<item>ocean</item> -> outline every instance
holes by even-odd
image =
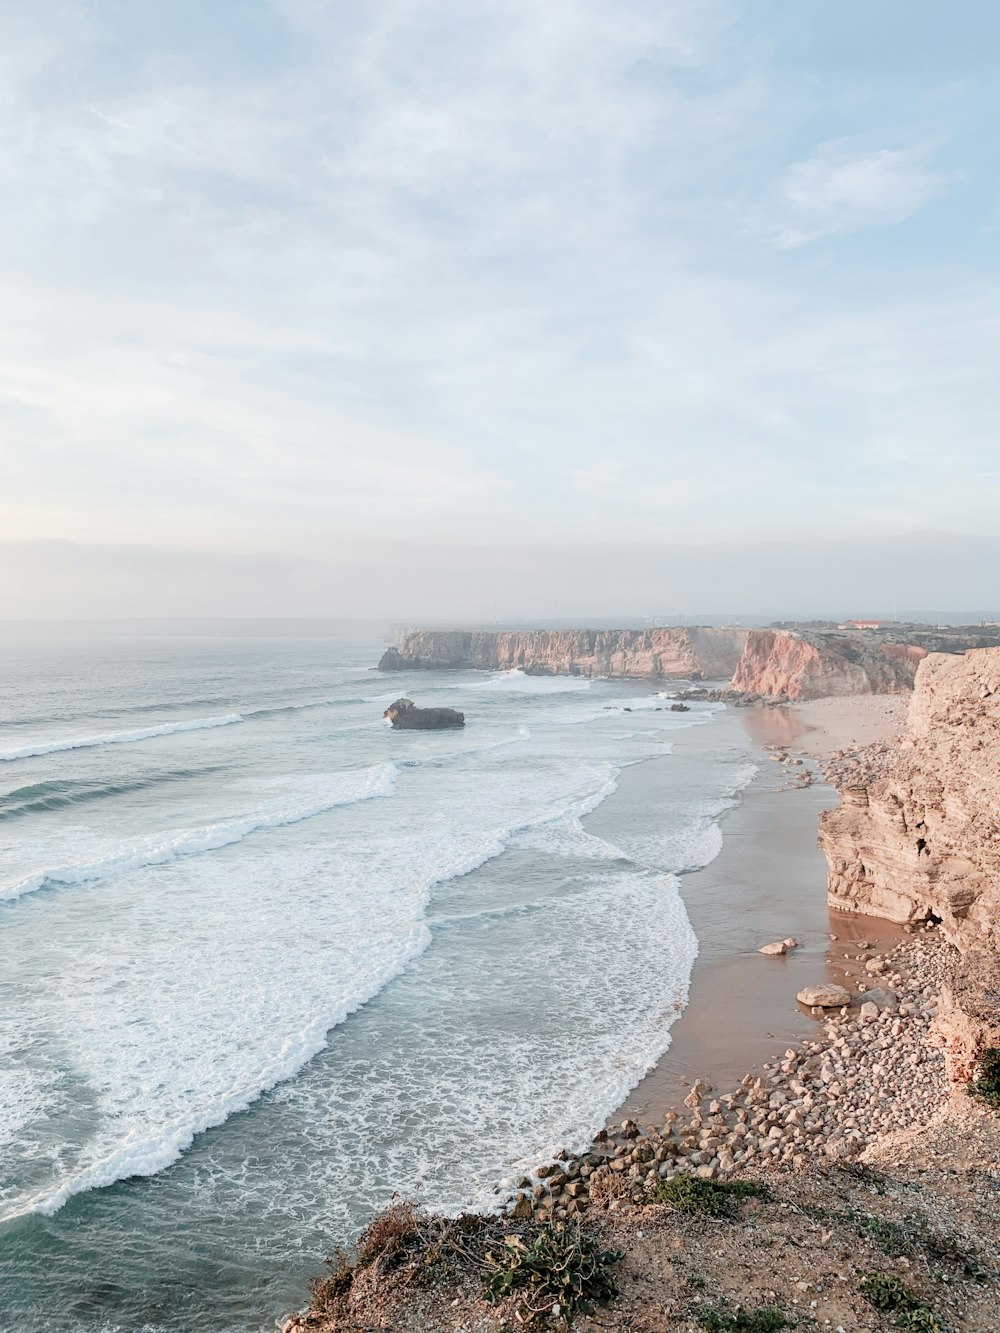
[[[722,846],[719,819],[754,772],[748,741],[721,705],[702,703],[675,714],[657,683],[534,677],[516,673],[376,673],[381,643],[357,640],[82,640],[71,642],[6,641],[0,648],[0,1326],[24,1333],[181,1333],[196,1318],[216,1333],[255,1333],[305,1302],[307,1278],[395,1193],[447,1210],[495,1205],[495,1187],[552,1148],[585,1143],[668,1046],[671,1024],[684,1006],[697,946],[682,900],[680,875],[708,863]],[[463,731],[393,732],[381,714],[398,695],[464,710]]]

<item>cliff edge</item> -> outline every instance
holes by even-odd
[[[960,655],[931,654],[918,667],[905,735],[847,756],[832,775],[841,792],[841,805],[821,814],[819,843],[828,860],[828,892],[831,905],[842,910],[884,917],[899,923],[938,922],[963,959],[947,986],[941,1028],[955,1078],[967,1078],[983,1048],[1000,1045],[1000,688],[1000,648],[987,648]]]
[[[784,630],[760,629],[749,630],[744,649],[729,686],[733,692],[783,698],[794,701],[846,695],[905,692],[912,688],[917,665],[927,655],[925,649],[917,644],[893,641],[863,633],[813,634]]]

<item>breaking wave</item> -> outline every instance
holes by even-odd
[[[39,740],[32,744],[9,750],[0,750],[0,762],[8,762],[65,751],[98,747],[106,745],[139,742],[171,734],[227,726],[243,722],[245,717],[237,712],[216,717],[187,720],[123,732]]]

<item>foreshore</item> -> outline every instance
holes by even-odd
[[[671,1047],[628,1097],[611,1123],[627,1118],[652,1125],[677,1108],[697,1077],[727,1088],[785,1047],[813,1035],[817,1022],[794,998],[803,987],[825,981],[853,985],[864,966],[864,956],[873,946],[885,952],[907,937],[900,928],[879,919],[831,911],[826,902],[826,861],[816,845],[819,812],[836,804],[836,792],[822,780],[822,763],[837,751],[892,736],[904,725],[907,698],[898,696],[851,696],[782,707],[733,710],[755,747],[751,756],[760,768],[734,807],[722,816],[723,844],[719,856],[705,868],[681,876],[681,892],[699,943],[687,1007],[671,1028]],[[757,952],[762,945],[794,936],[799,946],[784,956],[766,957]],[[771,755],[788,753],[789,763],[771,763]],[[809,786],[799,785],[803,769],[810,773]]]

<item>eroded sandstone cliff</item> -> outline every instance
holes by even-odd
[[[932,654],[918,666],[906,733],[894,742],[860,750],[838,777],[842,804],[820,816],[820,843],[829,865],[828,889],[831,906],[905,923],[936,921],[960,951],[963,961],[949,985],[941,1027],[956,1077],[968,1077],[982,1048],[1000,1042],[1000,679],[1000,647],[957,655]]]
[[[728,680],[737,666],[748,631],[740,627],[671,627],[642,630],[504,631],[412,630],[402,632],[397,647],[388,649],[379,663],[379,670],[447,669],[526,670],[533,674],[567,674],[616,677]]]
[[[891,641],[866,634],[809,634],[783,630],[755,629],[748,632],[744,650],[730,684],[732,691],[798,700],[859,694],[904,692],[912,688],[916,667],[927,651],[915,644]]]
[[[524,670],[530,673],[639,678],[726,680],[733,695],[789,700],[812,699],[834,695],[904,692],[912,687],[915,668],[927,651],[919,645],[861,633],[801,633],[783,630],[730,627],[668,627],[644,630],[503,631],[403,630],[397,646],[386,651],[378,665],[381,670],[447,669]]]

